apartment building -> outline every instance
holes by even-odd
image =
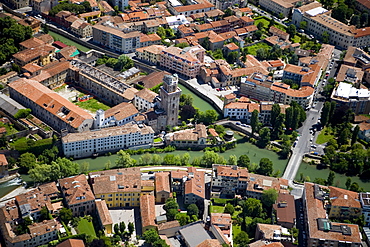
[[[362,213],[361,204],[359,198],[359,193],[339,188],[331,186],[329,186],[330,205],[327,206],[329,213],[329,218],[346,219],[359,217]]]
[[[32,11],[38,14],[44,13],[45,12],[49,12],[52,8],[58,4],[58,1],[56,0],[51,0],[53,1],[47,0],[30,0],[29,3],[30,6],[32,6]]]
[[[113,0],[112,2],[112,6],[118,6],[119,10],[122,11],[129,5],[128,0]]]
[[[92,26],[91,24],[84,21],[80,19],[79,19],[75,21],[74,21],[70,27],[72,32],[73,33],[82,38],[92,37]]]
[[[112,219],[105,200],[98,199],[95,201],[96,207],[96,209],[98,217],[97,216],[101,229],[104,229],[104,232],[106,235],[114,233],[113,232],[113,221]]]
[[[20,212],[20,217],[24,218],[29,217],[34,221],[37,221],[41,215],[41,211],[45,206],[50,214],[55,214],[53,205],[52,200],[59,198],[59,191],[54,181],[46,184],[41,185],[34,189],[28,192],[19,195],[15,197],[16,203],[18,205]]]
[[[183,49],[176,47],[169,47],[163,51],[162,50],[160,61],[160,66],[171,71],[181,74],[189,78],[195,78],[199,74],[200,68],[204,61],[205,50],[202,46],[199,45],[191,47],[187,47]]]
[[[133,103],[138,110],[141,111],[147,111],[155,106],[157,101],[158,94],[146,88],[143,89],[136,93],[134,98]]]
[[[117,105],[105,111],[101,109],[96,112],[96,115],[94,121],[94,129],[96,129],[117,126],[121,126],[128,123],[133,121],[138,114],[139,113],[138,111],[132,103],[128,103],[124,102],[122,103]]]
[[[170,179],[171,191],[176,192],[177,195],[183,195],[185,182],[186,182],[188,174],[188,171],[180,170],[174,170],[170,172]]]
[[[9,91],[11,98],[12,98],[24,106],[32,110],[32,114],[50,126],[57,131],[67,130],[70,133],[87,131],[91,129],[93,122],[93,118],[90,114],[41,84],[37,81],[29,79],[21,78],[9,84]]]
[[[305,227],[307,231],[307,245],[312,247],[325,245],[337,247],[345,245],[352,247],[362,246],[361,241],[361,236],[358,225],[334,222],[331,221],[327,218],[327,214],[325,208],[325,204],[328,203],[329,197],[327,190],[327,187],[323,187],[319,185],[311,183],[305,183],[303,195],[303,202],[305,222]]]
[[[259,3],[259,4],[262,8],[267,10],[267,11],[271,12],[276,15],[283,14],[283,16],[289,18],[292,12],[292,10],[299,1],[297,0],[290,0],[286,1],[282,0],[260,0]]]
[[[295,207],[294,196],[289,194],[290,193],[279,193],[276,202],[273,206],[273,208],[276,212],[277,224],[289,229],[294,227],[296,223],[296,212]]]
[[[194,204],[199,200],[204,200],[205,198],[205,172],[201,171],[199,171],[194,167],[189,167],[188,170],[188,178],[186,182],[185,180],[184,187],[184,203],[187,204]]]
[[[361,204],[362,210],[363,216],[364,214],[365,225],[368,226],[370,225],[370,193],[368,192],[361,192],[363,193],[359,193],[360,202]]]
[[[230,119],[241,120],[247,120],[247,122],[250,122],[251,117],[254,110],[260,111],[260,105],[257,103],[248,103],[232,102],[226,105],[225,104],[223,111],[224,117],[229,117]]]
[[[71,78],[71,74],[70,72],[71,66],[69,61],[54,61],[47,65],[41,68],[42,67],[39,68],[33,64],[33,66],[26,66],[30,64],[28,64],[21,69],[29,70],[33,72],[33,75],[29,77],[33,80],[37,81],[43,85],[51,89],[55,88],[61,85],[66,82]],[[35,72],[33,68],[37,69]],[[25,72],[28,73],[30,72]]]
[[[170,173],[168,172],[157,172],[155,175],[155,202],[158,203],[165,203],[167,199],[171,197],[172,193],[171,194],[170,179]]]
[[[13,55],[14,61],[17,65],[21,66],[21,67],[29,63],[36,63],[42,66],[46,65],[51,62],[51,58],[55,50],[53,46],[46,44],[36,47],[28,49],[18,52]]]
[[[222,10],[226,10],[227,8],[232,7],[238,5],[238,6],[241,5],[242,1],[238,0],[232,0],[228,1],[224,0],[211,0],[210,2],[215,5],[216,9]]]
[[[215,6],[206,0],[199,0],[194,2],[197,2],[194,4],[182,6],[173,7],[172,4],[169,4],[168,8],[173,15],[184,15],[185,17],[189,17],[190,15],[198,13],[207,12],[215,9]]]
[[[142,226],[142,230],[143,234],[146,230],[153,229],[157,229],[157,224],[155,223],[156,215],[155,203],[155,199],[153,195],[147,194],[148,195],[144,195],[140,196],[140,211]]]
[[[116,152],[122,149],[129,149],[150,148],[153,142],[154,132],[151,127],[140,124],[129,123],[122,126],[113,127],[81,133],[70,133],[63,137],[62,138],[62,147],[65,156],[77,158],[89,157],[95,154],[100,154],[110,152]]]
[[[272,78],[266,75],[259,73],[253,73],[252,75],[244,77],[241,78],[240,87],[240,91],[239,89],[240,94],[245,96],[251,99],[257,100],[266,101],[270,100],[271,88],[273,81],[272,83]]]
[[[211,192],[211,198],[234,198],[236,194],[243,194],[247,187],[248,179],[249,174],[247,169],[240,168],[236,166],[230,166],[216,165],[216,164],[212,166],[212,170],[213,174],[212,173]]]
[[[297,90],[295,89],[291,89],[289,85],[282,83],[276,82],[272,84],[271,88],[272,92],[270,100],[273,101],[277,103],[281,103],[289,106],[292,101],[295,101],[304,108],[308,107],[312,102],[313,98],[314,88],[308,86],[302,87],[301,88]]]
[[[140,204],[140,197],[142,189],[141,186],[141,177],[140,168],[135,167],[133,168],[123,168],[111,170],[104,171],[94,172],[89,173],[89,180],[96,198],[101,199],[106,201],[108,208],[123,207],[138,207]]]
[[[153,45],[149,46],[140,48],[137,48],[135,53],[137,58],[138,59],[154,65],[159,65],[162,51],[166,49],[166,47],[162,45]]]
[[[329,35],[329,43],[342,48],[346,49],[351,46],[360,47],[366,46],[370,40],[370,28],[361,28],[357,30],[355,26],[350,26],[344,23],[339,22],[330,16],[330,12],[322,7],[320,3],[314,2],[307,5],[294,9],[292,19],[292,23],[299,27],[299,26],[302,21],[306,21],[307,25],[306,32],[311,34],[320,39],[322,38],[322,34],[326,31]]]
[[[246,190],[246,196],[249,197],[255,198],[260,200],[262,198],[263,192],[264,190],[273,189],[280,193],[289,193],[288,186],[288,180],[281,178],[277,178],[265,176],[257,174],[253,174],[249,173],[249,179]]]
[[[4,154],[0,154],[0,178],[1,178],[8,175],[8,162],[5,155]]]
[[[333,100],[339,105],[345,105],[349,107],[355,114],[366,114],[370,112],[370,90],[363,85],[359,88],[358,88],[351,84],[344,82],[340,82],[336,88],[333,91],[331,98]]]
[[[96,208],[95,203],[95,197],[89,185],[85,175],[81,174],[76,176],[60,179],[58,181],[59,187],[64,199],[65,205],[72,210],[73,216],[77,217],[86,215],[94,213]]]

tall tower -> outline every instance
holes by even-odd
[[[178,86],[178,76],[179,75],[176,74],[172,75],[165,75],[163,79],[164,82],[160,89],[160,95],[162,108],[164,109],[167,115],[167,120],[166,125],[168,125],[172,127],[178,125],[179,103],[180,102],[181,90]]]

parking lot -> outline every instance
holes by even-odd
[[[126,224],[126,230],[129,223],[129,222],[133,222],[135,225],[135,230],[133,234],[132,235],[133,240],[141,231],[140,217],[138,215],[140,210],[136,209],[110,209],[109,212],[111,216],[113,222],[113,226],[116,224],[118,224],[123,221]]]

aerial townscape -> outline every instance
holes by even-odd
[[[0,4],[0,247],[227,247],[369,247],[370,240],[370,0],[147,0],[2,0]]]

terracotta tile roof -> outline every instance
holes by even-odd
[[[368,0],[357,0],[356,2],[362,5],[368,9],[369,11],[370,7],[370,1]]]
[[[55,49],[54,47],[46,44],[42,45],[21,51],[13,55],[13,57],[23,62],[27,63],[40,57],[41,56],[46,56],[54,51]]]
[[[227,48],[231,51],[239,50],[239,47],[234,43],[230,43],[224,46],[225,47]]]
[[[366,27],[364,28],[356,29],[354,33],[355,33],[355,38],[357,38],[370,35],[370,27]]]
[[[366,131],[370,129],[370,123],[365,122],[361,122],[359,125],[360,129],[360,131]]]
[[[267,241],[259,240],[255,242],[249,244],[249,247],[284,247],[284,245],[280,242],[272,242],[272,243]]]
[[[0,164],[1,166],[6,165],[8,165],[8,163],[5,155],[4,154],[0,154]]]
[[[283,222],[295,224],[296,213],[295,208],[294,196],[291,195],[287,193],[279,193],[276,202],[277,203],[273,205],[273,207],[276,211],[277,219],[278,222]]]
[[[141,79],[141,81],[144,87],[147,88],[152,88],[163,82],[164,75],[169,75],[171,74],[165,71],[157,71],[159,72],[154,72]]]
[[[81,204],[85,202],[91,201],[95,200],[95,197],[91,190],[90,186],[87,181],[86,176],[83,174],[80,175],[66,178],[58,180],[63,193],[65,198],[68,205]]]
[[[216,225],[230,226],[232,224],[231,215],[226,213],[211,213],[211,224]]]
[[[85,247],[85,245],[83,241],[84,240],[76,239],[69,239],[67,240],[66,240],[56,246],[57,247]]]
[[[77,51],[77,48],[74,46],[68,46],[63,48],[59,51],[59,53],[60,55],[67,60],[69,60],[73,59],[72,55]]]
[[[172,140],[175,141],[181,140],[182,141],[188,140],[189,141],[196,141],[201,138],[207,138],[207,133],[205,125],[201,124],[197,124],[194,129],[188,129],[175,132],[174,133],[173,137],[172,135]]]
[[[361,208],[361,205],[359,199],[359,194],[356,192],[351,191],[331,186],[329,186],[331,202],[332,206],[346,207]]]
[[[79,17],[82,18],[86,18],[94,16],[97,16],[101,14],[101,11],[94,11],[92,12],[88,12],[81,14],[79,14]]]
[[[138,111],[132,103],[123,102],[105,111],[105,118],[108,118],[114,116],[117,121],[119,121],[131,116],[139,114],[138,113]]]
[[[188,172],[183,170],[174,170],[176,171],[171,171],[170,174],[171,174],[171,178],[180,179],[184,178],[183,177],[188,175]]]
[[[144,228],[148,226],[155,226],[156,228],[157,224],[155,222],[155,216],[156,218],[155,211],[155,197],[152,195],[146,194],[148,195],[141,195],[140,200],[140,211],[141,215],[142,227]]]
[[[191,50],[187,51],[186,49],[184,53],[184,50],[178,47],[169,47],[163,51],[162,54],[166,56],[171,55],[175,57],[174,59],[178,59],[183,61],[181,62],[192,63],[200,63],[199,59],[195,56]]]
[[[204,3],[190,5],[175,7],[174,8],[177,12],[182,13],[180,12],[194,11],[209,8],[214,7],[214,5],[209,2],[205,0],[201,2],[203,2]]]
[[[210,136],[216,137],[219,136],[218,133],[214,130],[216,129],[210,128],[208,130]]]
[[[306,204],[306,209],[305,207],[307,217],[308,235],[308,239],[322,239],[335,241],[350,242],[359,243],[359,247],[361,245],[361,241],[359,229],[358,225],[330,222],[331,225],[339,228],[344,227],[350,229],[350,235],[346,235],[341,232],[329,231],[324,231],[319,229],[318,223],[318,219],[326,219],[326,211],[324,207],[323,201],[315,197],[315,193],[319,193],[321,189],[326,187],[311,183],[305,183],[305,192],[304,192]]]
[[[169,193],[171,192],[169,176],[171,174],[168,172],[157,172],[155,175],[155,187],[156,193],[164,191]]]
[[[141,192],[141,177],[140,168],[135,167],[133,168],[123,168],[105,171],[102,171],[89,173],[89,177],[90,177],[93,190],[95,194],[101,194],[121,192]]]
[[[184,194],[194,194],[202,198],[205,198],[205,172],[201,171],[194,171],[194,174],[192,178],[191,176],[189,181],[188,179],[185,183],[185,190]]]
[[[213,28],[213,26],[211,24],[207,23],[199,25],[198,24],[196,28],[201,32],[209,30],[212,30]]]
[[[46,44],[45,42],[37,38],[33,37],[20,43],[19,45],[27,49],[34,48],[35,48],[42,45]]]
[[[248,16],[243,16],[239,18],[241,19],[240,20],[246,23],[252,23],[250,22],[254,23],[254,20]]]
[[[274,26],[272,26],[269,28],[269,32],[273,34],[273,35],[277,35],[282,38],[282,37],[286,36],[290,35],[289,34],[282,30]]]
[[[361,82],[365,72],[360,68],[353,67],[348,65],[342,64],[336,77],[336,81],[339,82],[347,81],[355,83],[356,82]]]
[[[286,94],[287,95],[291,97],[299,97],[304,98],[309,96],[313,94],[314,90],[312,87],[308,86],[301,87],[299,90],[291,89],[289,85],[282,83],[276,82],[272,84],[271,89],[271,90]]]
[[[162,45],[152,45],[150,46],[139,48],[136,49],[137,52],[142,52],[146,51],[153,54],[161,54],[164,49],[165,51],[166,47]]]
[[[139,92],[138,90],[132,87],[133,88],[127,88],[122,95],[125,99],[130,100],[130,101],[134,99],[136,93]]]
[[[100,218],[100,220],[103,226],[109,225],[113,224],[113,222],[110,214],[106,203],[105,200],[96,200],[95,202],[97,211]]]
[[[103,12],[111,12],[115,10],[109,5],[111,4],[109,4],[105,1],[100,1],[99,3],[103,9]]]
[[[40,223],[35,223],[32,225],[28,226],[30,233],[30,234],[32,237],[44,235],[50,232],[57,231],[59,230],[59,225],[55,218],[51,220],[46,220]]]
[[[35,63],[29,63],[27,64],[21,68],[31,73],[33,73],[43,68]]]
[[[236,32],[234,31],[230,31],[228,32],[220,33],[219,36],[225,40],[231,39],[232,38],[236,36],[238,36]]]
[[[153,102],[154,100],[154,99],[159,95],[154,92],[146,88],[145,88],[141,90],[135,94],[136,96],[149,102]]]
[[[276,225],[266,224],[257,223],[257,229],[261,232],[263,233],[264,239],[273,240],[274,238],[274,231],[279,231],[281,230],[281,226],[280,225]]]
[[[146,20],[150,17],[149,16],[146,12],[142,11],[138,12],[132,12],[128,14],[128,17],[131,18],[129,19],[133,21],[136,20]]]
[[[257,174],[251,174],[250,172],[249,176],[249,180],[247,188],[247,191],[251,191],[259,193],[262,193],[264,189],[265,190],[273,188],[279,192],[285,193],[289,193],[288,186],[288,182],[286,179],[280,178],[275,178],[261,175]]]
[[[163,223],[162,223],[158,225],[158,229],[159,231],[161,230],[172,229],[170,228],[180,227],[180,225],[178,221],[176,220],[172,221],[170,221]]]
[[[237,98],[236,97],[236,95],[232,93],[229,94],[224,96],[224,98],[229,100]]]
[[[49,34],[44,34],[37,36],[38,39],[43,41],[44,43],[49,44],[51,45],[54,41],[54,38]]]
[[[38,82],[34,80],[21,78],[9,84],[9,87],[13,89],[27,98],[44,108],[48,111],[73,127],[77,128],[86,120],[90,120],[94,118],[91,115],[82,109],[67,100],[58,94],[49,89]],[[70,111],[66,114],[62,114],[63,109],[67,109]]]
[[[205,240],[201,243],[196,246],[197,247],[222,247],[222,246],[218,240],[216,239],[207,239]]]

